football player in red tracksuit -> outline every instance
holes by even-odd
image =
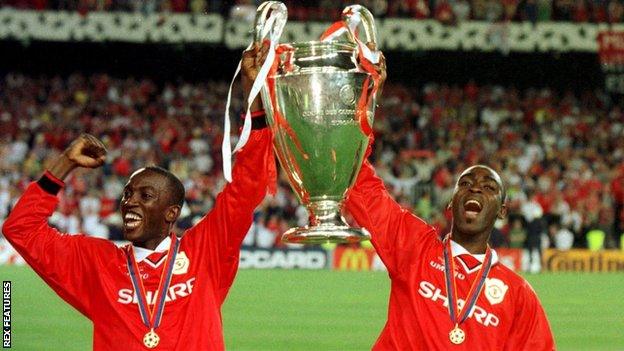
[[[371,165],[367,160],[362,167],[354,187],[349,194],[346,207],[360,225],[370,231],[375,249],[387,267],[391,281],[391,289],[387,322],[374,346],[373,350],[532,350],[553,350],[555,346],[551,330],[543,309],[534,291],[526,281],[501,263],[495,251],[490,249],[487,243],[496,220],[506,215],[504,187],[499,175],[489,167],[479,165],[468,168],[459,176],[449,207],[452,211],[453,219],[451,233],[441,240],[433,227],[397,204],[388,193],[381,179],[377,177]]]
[[[109,241],[86,236],[64,234],[49,226],[48,221],[59,201],[56,194],[63,186],[63,179],[74,169],[80,167],[96,168],[103,164],[106,152],[103,144],[93,136],[84,134],[74,141],[37,182],[30,184],[3,225],[2,231],[8,240],[30,265],[55,292],[94,323],[93,346],[94,350],[223,350],[221,307],[235,276],[238,266],[240,245],[252,222],[252,212],[265,196],[269,178],[268,174],[274,162],[271,133],[262,118],[254,120],[254,129],[246,146],[237,154],[232,183],[226,185],[217,198],[213,210],[179,239],[170,230],[179,215],[184,197],[184,189],[180,181],[168,171],[155,167],[143,168],[134,173],[125,187],[121,204],[125,238],[132,243],[120,248]],[[243,55],[243,83],[248,89],[257,73],[254,49]],[[258,109],[257,100],[251,110]]]

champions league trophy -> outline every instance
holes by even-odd
[[[269,35],[273,41],[271,48],[276,53],[266,58],[274,60],[261,91],[268,122],[274,134],[275,151],[293,190],[309,212],[309,226],[292,228],[283,234],[282,241],[292,243],[356,242],[370,239],[367,230],[349,227],[340,213],[346,192],[351,188],[360,169],[369,140],[375,109],[375,99],[379,76],[372,64],[379,60],[379,53],[371,51],[364,43],[376,43],[374,20],[368,9],[358,5],[349,6],[343,11],[342,20],[332,25],[318,41],[277,44],[281,30],[274,36],[274,26],[285,26],[287,14],[285,5],[277,1],[267,1],[258,8],[255,24],[255,41],[259,43],[266,42]],[[356,28],[361,23],[364,29],[365,42],[358,40]],[[342,41],[334,40],[340,36],[348,38]]]

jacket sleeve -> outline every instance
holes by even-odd
[[[2,232],[6,238],[16,250],[33,269],[58,295],[84,315],[89,318],[91,313],[90,289],[96,277],[93,258],[98,247],[102,246],[113,245],[104,240],[87,237],[83,235],[72,235],[61,233],[48,225],[48,219],[54,211],[58,203],[58,198],[45,191],[36,183],[32,183],[28,187],[8,216],[2,227]]]
[[[392,276],[403,271],[409,263],[411,257],[420,257],[424,241],[436,236],[435,229],[406,209],[402,208],[389,194],[380,178],[375,175],[374,169],[369,161],[365,161],[361,168],[355,184],[347,196],[346,208],[360,225],[370,231],[372,243]]]
[[[272,134],[268,127],[258,130],[253,130],[247,143],[236,155],[235,163],[233,169],[232,182],[227,184],[217,197],[213,209],[194,226],[188,230],[185,236],[192,236],[192,240],[199,245],[200,255],[208,261],[206,269],[210,270],[214,285],[223,290],[223,299],[233,281],[238,265],[239,253],[242,242],[252,223],[254,210],[261,202],[265,196],[272,173],[276,171],[272,149]]]
[[[518,295],[515,308],[516,314],[514,318],[513,327],[505,345],[505,350],[525,350],[538,351],[555,350],[555,344],[552,332],[544,311],[537,296],[531,287],[528,282],[524,281],[524,285],[522,286]]]

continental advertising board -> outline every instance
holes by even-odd
[[[554,272],[624,272],[624,251],[618,250],[614,250],[592,251],[580,249],[576,249],[565,251],[551,249],[543,250],[543,270]]]

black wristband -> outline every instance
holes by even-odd
[[[252,118],[252,130],[258,130],[266,128],[267,126],[266,118],[264,117],[256,117]]]
[[[251,129],[254,130],[260,130],[266,127],[267,127],[266,116],[265,110],[260,110],[256,111],[250,112],[251,119],[252,121],[252,125]],[[246,116],[246,113],[241,113],[240,118],[241,116],[241,120],[244,120]]]
[[[39,180],[37,182],[42,189],[52,195],[57,195],[60,190],[61,190],[62,186],[58,184],[58,183],[51,179],[45,174],[43,174]]]

